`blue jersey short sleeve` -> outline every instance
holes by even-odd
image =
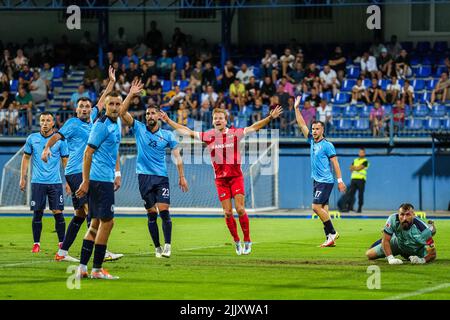
[[[325,152],[328,158],[332,158],[332,157],[336,156],[336,151],[334,145],[331,143],[327,142],[325,145]]]
[[[65,139],[70,139],[74,130],[75,128],[76,130],[76,125],[75,125],[77,118],[71,118],[60,128],[58,132],[64,140]]]
[[[69,152],[68,148],[67,143],[66,141],[61,141],[60,146],[60,155],[63,159],[65,157],[69,157]]]
[[[24,153],[29,154],[27,155],[31,155],[33,151],[31,140],[31,136],[29,136],[26,140],[26,142],[24,148]]]
[[[89,146],[95,149],[97,149],[105,139],[108,133],[106,125],[103,122],[97,121],[93,126],[89,136],[88,143]]]
[[[383,230],[385,233],[392,236],[394,234],[395,230],[396,218],[396,214],[392,214],[387,220]]]

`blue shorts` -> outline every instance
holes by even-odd
[[[88,200],[89,212],[89,216],[93,219],[103,219],[108,220],[114,218],[114,206],[115,202],[114,191],[114,183],[110,182],[103,182],[90,180],[89,185]]]
[[[313,204],[319,204],[326,205],[328,204],[331,193],[334,186],[334,183],[323,183],[315,181],[313,181]]]
[[[146,209],[150,209],[157,203],[161,203],[170,204],[170,195],[169,182],[168,177],[152,175],[138,174],[139,188],[141,196],[145,203],[144,205]]]
[[[31,194],[32,192],[30,207],[31,211],[41,211],[45,210],[47,196],[49,203],[49,210],[64,210],[64,200],[62,184],[61,183],[55,184],[51,184],[31,183]]]
[[[75,193],[78,189],[82,182],[82,173],[75,173],[77,174],[66,175],[65,177],[68,184],[71,190],[72,202],[75,210],[77,210],[83,207],[84,205],[88,203],[88,197],[86,196],[79,198],[76,197]]]

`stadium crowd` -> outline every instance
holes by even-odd
[[[48,108],[56,94],[54,72],[58,65],[64,78],[74,69],[84,69],[83,81],[69,99],[59,100],[56,112],[58,128],[73,114],[75,105],[80,97],[97,98],[108,82],[107,66],[112,65],[116,73],[116,89],[125,97],[134,79],[140,78],[145,85],[142,97],[135,97],[129,111],[135,116],[144,117],[146,105],[156,104],[169,113],[178,123],[192,127],[195,120],[202,121],[209,127],[213,108],[226,108],[233,126],[243,127],[259,120],[278,104],[284,107],[283,116],[272,124],[283,135],[298,135],[294,109],[294,96],[302,95],[301,113],[309,125],[315,118],[325,122],[327,134],[338,128],[342,132],[360,129],[374,136],[387,136],[391,127],[397,133],[405,127],[405,120],[430,116],[438,122],[436,129],[450,129],[448,110],[450,97],[449,60],[447,43],[436,42],[433,48],[430,43],[414,48],[412,43],[400,43],[395,35],[386,44],[377,40],[360,48],[338,45],[332,47],[328,56],[313,46],[302,46],[293,39],[285,47],[264,45],[258,49],[233,48],[231,58],[222,67],[219,62],[219,50],[204,39],[195,44],[192,37],[176,27],[171,39],[164,39],[155,21],[151,21],[149,32],[134,43],[128,39],[125,28],[119,27],[101,66],[97,65],[97,45],[86,31],[80,43],[72,43],[63,35],[59,43],[52,44],[46,37],[38,44],[31,38],[23,45],[0,43],[2,54],[0,58],[0,134],[15,135],[21,126],[25,126],[28,132],[32,130],[36,106],[43,103]]]

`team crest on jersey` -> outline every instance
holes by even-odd
[[[30,205],[31,203],[31,206],[35,206],[36,204],[36,202],[35,201],[31,201]]]
[[[149,145],[149,146],[154,148],[157,147],[157,141],[153,140],[150,140]]]
[[[115,207],[113,206],[115,205],[111,205],[111,212],[114,212]]]

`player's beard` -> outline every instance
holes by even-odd
[[[158,122],[155,120],[151,119],[147,121],[147,125],[151,128],[154,128],[157,124]]]
[[[412,223],[407,222],[409,221],[405,221],[401,223],[401,226],[403,230],[409,230],[411,227]]]

